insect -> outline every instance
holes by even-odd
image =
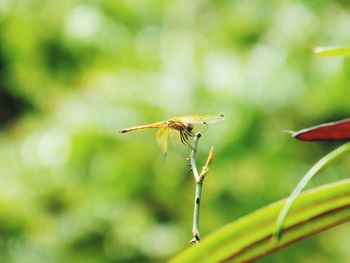
[[[339,121],[326,123],[305,129],[296,132],[292,132],[292,136],[300,140],[307,141],[313,141],[336,140],[350,140],[350,118],[347,119],[341,120]]]
[[[207,116],[185,116],[172,118],[168,120],[159,122],[126,128],[119,131],[120,133],[124,133],[132,131],[148,129],[149,128],[157,128],[158,130],[156,135],[157,141],[161,149],[164,159],[166,158],[167,152],[167,146],[169,131],[171,130],[176,131],[179,136],[181,143],[192,149],[192,146],[188,142],[189,137],[194,137],[193,129],[195,124],[208,124],[219,121],[224,120],[224,115],[209,115]]]

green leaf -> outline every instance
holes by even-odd
[[[350,46],[328,46],[326,47],[317,47],[313,49],[314,53],[315,53],[321,56],[346,56],[350,55]]]
[[[333,151],[326,155],[317,162],[304,176],[299,182],[291,194],[286,201],[278,217],[276,225],[275,236],[278,239],[280,239],[282,232],[282,228],[286,217],[289,211],[295,200],[311,179],[318,173],[323,169],[329,165],[340,157],[350,152],[350,142],[337,148]]]
[[[350,221],[350,179],[346,179],[335,183],[316,188],[301,194],[295,202],[285,223],[285,228],[283,237],[278,241],[273,238],[273,232],[277,216],[285,202],[285,199],[260,209],[229,224],[203,239],[200,244],[190,246],[170,261],[171,263],[182,262],[219,262],[223,261],[236,262],[252,261],[290,244],[296,241],[348,221]]]

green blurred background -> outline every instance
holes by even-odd
[[[282,130],[296,130],[324,122],[349,117],[350,60],[342,57],[321,58],[311,53],[314,45],[350,44],[350,3],[346,1],[307,0],[227,1],[192,1],[174,0],[164,1],[126,0],[80,1],[0,0],[0,262],[164,262],[187,246],[191,236],[194,187],[193,175],[188,174],[187,149],[176,143],[171,145],[167,161],[163,162],[153,130],[124,134],[116,132],[122,128],[184,115],[225,114],[226,120],[199,129],[204,133],[199,145],[198,162],[203,164],[211,145],[215,145],[217,154],[204,185],[200,221],[202,238],[229,222],[288,195],[309,167],[338,144],[331,143],[304,143],[293,140]],[[309,238],[265,258],[260,262],[350,262],[349,240],[350,228],[347,224]],[[348,157],[339,161],[312,182],[311,187],[349,177],[350,164]]]

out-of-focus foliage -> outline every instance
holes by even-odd
[[[202,128],[203,136],[199,146],[198,161],[204,160],[212,144],[216,146],[216,156],[204,186],[200,220],[202,237],[221,226],[262,206],[288,195],[300,178],[314,162],[336,146],[335,144],[296,142],[282,131],[288,129],[296,130],[313,125],[349,116],[350,60],[342,57],[323,58],[313,54],[312,47],[350,43],[350,4],[346,1],[174,1],[113,1],[42,1],[34,0],[22,1],[0,0],[0,262],[162,262],[183,249],[191,236],[194,181],[188,173],[186,158],[188,150],[181,146],[171,145],[167,162],[163,162],[153,131],[120,135],[117,131],[128,126],[163,120],[169,117],[192,114],[225,114],[227,120]],[[324,262],[350,262],[348,240],[350,228],[346,225],[298,243],[261,261],[263,262]],[[329,168],[310,185],[317,185],[346,177],[350,168],[348,157]]]
[[[350,47],[348,46],[329,46],[325,47],[318,47],[314,48],[314,52],[319,55],[322,56],[346,56],[350,55]]]

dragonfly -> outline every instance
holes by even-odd
[[[292,136],[297,139],[305,141],[314,141],[337,140],[350,140],[350,118],[349,118],[338,121],[326,123],[308,128],[296,132],[292,132]]]
[[[168,135],[171,130],[176,132],[179,136],[180,142],[191,149],[193,147],[188,143],[188,139],[196,134],[193,133],[194,125],[199,124],[208,124],[223,120],[224,120],[224,115],[208,115],[206,116],[187,116],[175,117],[167,120],[149,124],[141,125],[123,129],[118,132],[125,133],[133,131],[155,128],[158,129],[156,135],[157,141],[161,149],[164,160],[167,156],[168,142]]]

